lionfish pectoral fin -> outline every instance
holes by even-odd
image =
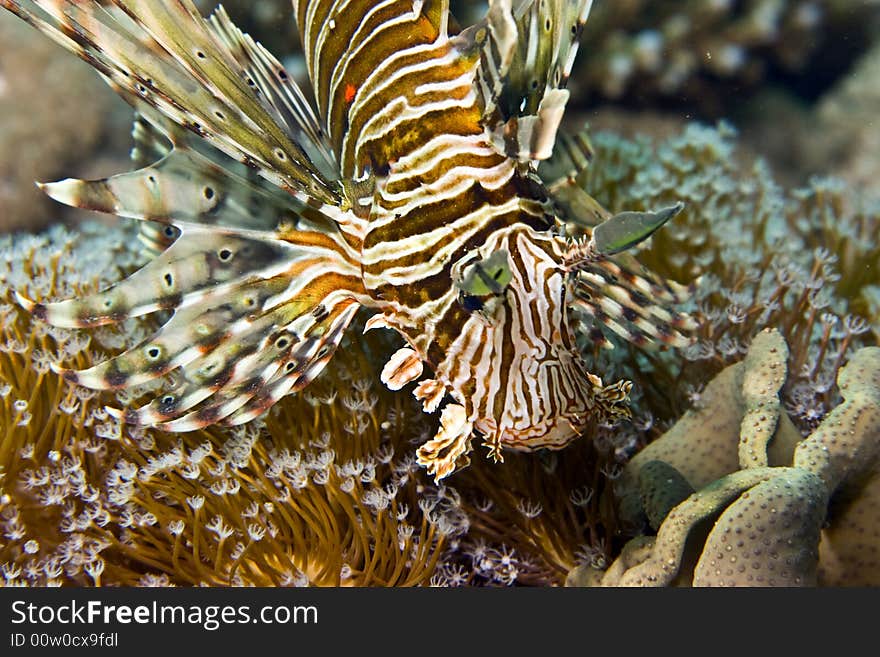
[[[398,390],[407,384],[417,379],[423,372],[422,360],[416,351],[408,347],[402,347],[391,356],[381,372],[380,379],[390,390]]]
[[[191,431],[219,422],[230,425],[242,424],[260,416],[283,397],[308,385],[323,369],[329,361],[359,306],[353,298],[339,294],[326,316],[320,320],[313,320],[314,313],[297,314],[296,302],[269,312],[254,320],[239,323],[240,334],[225,335],[217,347],[181,368],[179,384],[147,405],[123,413],[121,418],[130,423],[152,426],[169,431]]]
[[[258,42],[237,28],[221,4],[208,19],[215,32],[242,67],[249,86],[260,91],[261,97],[298,144],[302,146],[305,153],[326,180],[337,180],[339,168],[332,146],[305,96],[278,60]]]
[[[466,467],[470,462],[469,453],[472,448],[471,443],[473,436],[473,424],[468,420],[465,408],[458,404],[448,404],[443,409],[440,419],[440,427],[434,437],[419,448],[417,454],[417,462],[426,468],[428,473],[438,482],[458,469]]]
[[[128,318],[141,316],[160,310],[171,310],[208,299],[220,304],[228,300],[228,296],[245,283],[262,278],[270,278],[285,272],[291,260],[307,257],[307,250],[263,234],[247,231],[221,230],[195,224],[178,223],[177,227],[182,231],[181,237],[159,256],[125,279],[98,293],[56,302],[35,304],[29,309],[40,319],[57,326],[68,328],[84,328],[116,323]]]
[[[22,301],[40,319],[64,327],[85,327],[108,324],[161,310],[174,312],[153,337],[110,360],[83,371],[63,371],[67,380],[98,389],[116,389],[141,384],[167,374],[178,379],[175,388],[145,406],[122,414],[124,421],[172,430],[193,430],[216,422],[241,423],[258,416],[285,395],[308,384],[326,365],[365,295],[358,267],[343,236],[326,231],[259,231],[176,222],[181,236],[153,261],[107,290],[78,299],[42,304]]]
[[[564,88],[572,67],[581,31],[591,8],[591,0],[529,0],[514,3],[510,0],[493,0],[483,21],[463,32],[458,38],[472,41],[480,50],[480,64],[475,82],[475,88],[481,101],[484,125],[491,141],[501,153],[524,162],[538,161],[550,157],[569,95]]]
[[[161,123],[161,114],[150,118],[138,111],[136,106],[131,130],[132,146],[130,153],[130,159],[135,168],[143,168],[160,160],[170,152],[172,147],[172,141],[169,135],[169,130],[173,125],[167,119],[160,129],[156,124],[156,116]],[[180,134],[184,132],[182,128],[178,128]],[[141,105],[148,109],[148,105]]]
[[[83,3],[72,0],[33,0],[34,8],[24,8],[22,1],[4,0],[3,6],[93,66],[117,92],[137,108],[147,107],[238,161],[242,162],[278,187],[297,191],[326,203],[339,206],[343,201],[337,174],[319,128],[290,77],[270,55],[239,32],[221,12],[209,21],[202,17],[191,0],[160,2],[142,0]]]
[[[694,292],[693,286],[686,286],[664,279],[643,269],[639,275],[604,256],[598,256],[580,263],[577,270],[572,304],[573,308],[583,312],[624,339],[638,346],[646,346],[653,342],[678,347],[690,346],[694,339],[690,334],[699,326],[696,318],[686,313],[673,310],[673,306],[684,303]]]

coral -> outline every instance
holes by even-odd
[[[697,407],[688,411],[661,438],[650,443],[630,460],[615,486],[615,493],[620,501],[622,523],[635,531],[645,522],[641,515],[643,491],[657,485],[665,487],[666,472],[648,478],[655,466],[654,462],[664,463],[695,489],[700,489],[747,464],[751,466],[781,465],[790,462],[794,448],[801,436],[781,408],[777,393],[785,379],[787,349],[781,335],[774,331],[764,331],[756,337],[744,361],[727,367],[710,382],[702,393]]]
[[[652,529],[657,530],[671,509],[695,492],[693,487],[680,471],[665,461],[659,460],[649,460],[638,469],[638,483],[639,503]]]
[[[837,380],[844,401],[831,412],[811,435],[798,445],[794,457],[794,466],[811,471],[818,475],[829,490],[834,491],[845,481],[851,480],[864,472],[866,465],[874,463],[880,455],[880,347],[861,349],[840,372]]]
[[[707,391],[702,389],[713,375],[739,360],[754,337],[767,325],[778,328],[789,348],[789,376],[781,392],[782,402],[803,434],[813,429],[838,400],[834,377],[844,360],[858,347],[872,344],[872,334],[880,336],[880,323],[873,291],[880,283],[880,239],[880,203],[854,193],[839,180],[814,178],[807,187],[785,192],[775,182],[765,163],[744,157],[736,148],[735,133],[726,123],[714,128],[693,124],[678,135],[656,142],[642,136],[629,141],[607,132],[591,136],[595,154],[589,167],[580,174],[578,182],[613,213],[626,209],[646,211],[684,201],[686,208],[637,255],[650,269],[678,281],[700,278],[695,299],[704,318],[697,343],[685,353],[684,362],[665,353],[637,353],[619,342],[612,351],[597,353],[598,367],[610,375],[639,381],[633,394],[636,413],[650,411],[658,426],[677,418]]]
[[[36,230],[45,226],[51,202],[34,186],[34,181],[51,179],[75,163],[87,159],[98,149],[106,147],[106,126],[109,115],[124,105],[93,73],[90,68],[47,40],[36,38],[31,29],[6,12],[1,12],[0,18],[0,103],[2,122],[0,132],[0,153],[5,154],[0,163],[0,233],[20,229]]]
[[[872,586],[880,581],[880,514],[880,470],[876,468],[855,485],[837,492],[829,510],[830,525],[824,528],[819,546],[819,583],[826,586]]]
[[[706,401],[715,409],[737,406],[741,420],[739,431],[724,436],[729,455],[736,455],[737,467],[696,488],[690,496],[680,485],[681,499],[655,527],[656,537],[638,537],[602,575],[583,566],[569,574],[569,584],[624,586],[692,585],[696,586],[856,584],[878,584],[876,558],[880,545],[874,525],[865,522],[865,505],[876,493],[880,448],[880,347],[866,347],[855,352],[836,377],[843,401],[825,417],[812,434],[795,445],[788,443],[781,424],[771,419],[786,417],[775,394],[784,377],[784,345],[778,332],[765,331],[756,338],[742,365],[738,386],[716,386],[718,393]],[[705,474],[694,459],[682,459],[688,445],[696,446],[707,437],[702,430],[684,438],[679,424],[694,424],[687,416],[627,465],[617,490],[633,513],[633,487],[651,490],[672,471],[692,484]],[[779,442],[789,455],[784,464],[774,465],[769,446]],[[836,496],[843,491],[851,510],[835,514]],[[718,474],[718,458],[711,457],[705,463],[709,478]],[[690,478],[677,470],[676,461],[693,468]],[[757,424],[752,399],[762,399]],[[665,469],[658,469],[650,459],[665,459]],[[725,370],[715,381],[729,372],[737,373],[733,366]],[[867,500],[857,500],[862,492],[867,492]]]
[[[612,3],[596,3],[584,33],[586,42],[592,44],[593,56],[582,59],[572,78],[584,102],[595,104],[603,99],[639,106],[685,102],[707,116],[727,116],[730,111],[730,90],[735,90],[737,103],[769,79],[779,78],[808,95],[817,94],[817,88],[830,83],[845,70],[872,37],[880,12],[876,4],[828,0],[749,0],[745,2],[682,0],[655,2],[648,0],[630,0]]]

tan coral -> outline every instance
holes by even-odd
[[[820,479],[814,474],[792,468],[778,469],[771,478],[746,491],[725,510],[716,522],[704,545],[693,576],[693,586],[811,586],[817,584],[818,550],[819,534],[827,506],[827,493]]]
[[[674,467],[696,490],[740,468],[742,458],[747,458],[750,465],[780,465],[790,461],[793,448],[800,436],[785,413],[780,414],[777,392],[785,378],[785,363],[788,353],[785,343],[777,331],[765,330],[755,338],[745,361],[729,366],[711,381],[702,392],[698,406],[687,413],[659,439],[650,444],[632,459],[626,467],[615,489],[621,501],[622,520],[629,525],[638,523],[638,508],[633,507],[633,499],[637,497],[639,473],[645,464],[654,460],[660,460]],[[759,452],[761,443],[767,445],[764,458],[748,455]],[[739,440],[745,441],[737,450]]]
[[[720,476],[670,510],[654,537],[636,537],[604,574],[572,571],[568,584],[615,586],[666,586],[676,584],[700,586],[792,586],[880,584],[880,516],[877,512],[880,486],[880,347],[859,349],[839,373],[837,381],[844,400],[791,455],[791,443],[777,445],[777,452],[788,451],[790,465],[765,465],[780,457],[771,455],[771,425],[787,416],[779,407],[777,392],[784,382],[786,347],[777,334],[766,332],[757,338],[741,367],[743,390],[729,385],[737,372],[728,367],[707,389],[722,390],[723,383],[734,402],[742,404],[741,438],[728,436],[730,452],[739,443],[741,459],[738,471]],[[664,452],[674,458],[686,450],[688,444],[678,425],[657,441],[652,456]],[[630,480],[642,470],[655,468],[655,462],[639,463],[635,458]],[[707,463],[707,471],[717,470],[718,458]],[[701,440],[703,433],[691,433],[690,440]],[[622,502],[632,503],[632,491]],[[829,501],[836,492],[840,496],[829,505]],[[666,437],[675,439],[672,450]],[[722,397],[713,400],[723,406]]]
[[[831,412],[812,435],[806,439],[797,447],[794,457],[794,465],[817,473],[824,481],[829,490],[834,491],[841,483],[863,474],[866,466],[875,462],[880,454],[880,347],[860,349],[841,372],[838,378],[838,385],[845,401]]]
[[[741,468],[768,466],[768,447],[776,432],[777,426],[782,413],[778,394],[787,377],[786,363],[789,353],[785,341],[779,332],[765,329],[754,339],[745,359],[741,388],[742,397],[745,410],[741,423],[738,458]]]

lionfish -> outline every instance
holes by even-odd
[[[382,368],[380,378],[393,391],[415,381],[414,394],[428,414],[442,408],[437,434],[418,449],[417,459],[437,481],[467,464],[476,435],[498,461],[504,450],[560,449],[581,434],[591,422],[613,422],[628,415],[629,381],[607,385],[587,368],[576,338],[606,342],[601,326],[636,344],[685,345],[696,320],[671,308],[687,298],[689,288],[637,268],[629,255],[613,256],[644,239],[680,209],[611,216],[575,183],[591,155],[587,144],[558,131],[569,94],[565,87],[591,3],[587,0],[493,0],[481,22],[461,30],[449,13],[448,0],[294,0],[315,109],[276,58],[233,24],[222,6],[205,19],[190,0],[0,0],[1,5],[89,63],[136,111],[133,157],[138,170],[95,181],[67,179],[41,186],[50,197],[67,204],[139,220],[156,257],[127,279],[88,297],[44,304],[17,296],[33,316],[59,327],[93,327],[160,311],[171,311],[155,336],[111,359],[82,371],[60,370],[69,381],[95,389],[126,389],[176,372],[175,385],[140,408],[110,411],[127,423],[185,432],[216,423],[237,425],[259,417],[284,396],[304,388],[322,371],[360,308],[372,311],[364,329],[391,328],[406,340]]]

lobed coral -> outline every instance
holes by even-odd
[[[756,337],[744,361],[726,369],[718,378],[737,378],[736,386],[722,385],[704,408],[690,413],[628,464],[618,486],[623,512],[632,522],[641,511],[660,521],[652,523],[657,535],[634,538],[606,573],[580,568],[572,573],[568,582],[612,586],[652,586],[673,585],[716,586],[757,585],[782,586],[828,584],[880,585],[880,536],[876,531],[880,518],[876,511],[865,519],[863,509],[854,520],[845,513],[829,513],[829,502],[839,495],[852,501],[862,490],[875,491],[880,461],[880,347],[867,347],[856,351],[837,376],[843,402],[830,412],[808,438],[794,442],[776,393],[785,378],[785,344],[778,332],[767,330]],[[659,513],[651,507],[655,487],[667,490],[670,471],[699,489],[693,494],[680,487],[681,497]],[[694,422],[694,417],[732,410],[737,420],[722,428],[706,422]],[[708,440],[721,458],[695,458],[690,451]],[[853,532],[854,527],[874,529],[871,534]]]

